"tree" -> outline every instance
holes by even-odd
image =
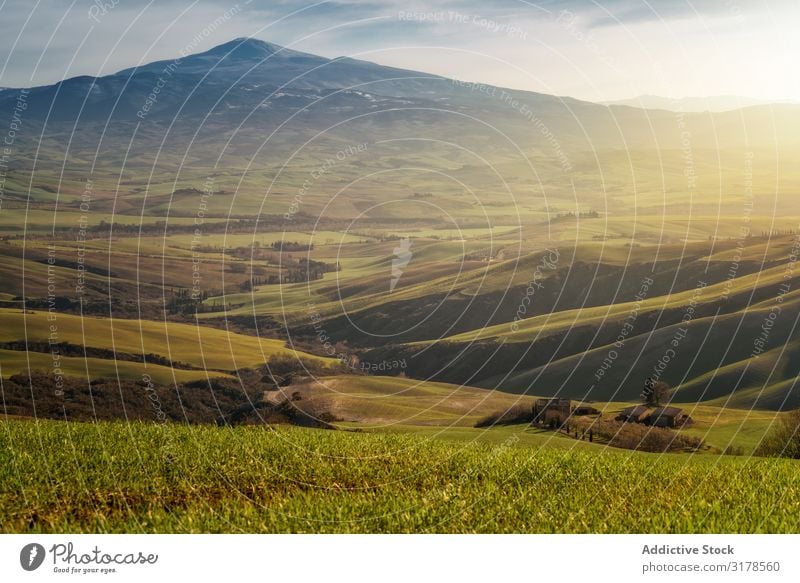
[[[775,422],[771,431],[767,434],[759,445],[756,451],[756,455],[761,455],[773,457],[783,457],[795,459],[800,459],[800,409],[796,409],[788,413],[781,419]]]
[[[670,394],[670,386],[666,383],[662,381],[657,381],[650,377],[648,377],[645,382],[644,388],[640,396],[643,403],[647,405],[658,406],[669,400]]]

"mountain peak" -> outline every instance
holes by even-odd
[[[289,57],[301,54],[276,44],[271,43],[250,37],[240,37],[214,47],[202,54],[207,55],[237,59],[263,59],[273,55]]]

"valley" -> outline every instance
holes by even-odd
[[[0,128],[9,123],[21,98],[27,103],[9,157],[4,160],[0,209],[0,382],[3,397],[2,456],[0,527],[8,531],[192,532],[224,531],[319,532],[790,532],[797,482],[794,464],[763,445],[800,409],[800,269],[800,105],[756,104],[733,111],[679,112],[598,103],[466,82],[347,58],[329,59],[252,39],[238,39],[175,61],[154,62],[101,77],[74,77],[52,85],[0,92]],[[645,382],[665,382],[664,398],[646,406],[678,408],[687,422],[666,428],[641,420],[620,421],[621,412],[641,404]],[[63,504],[23,469],[35,450],[48,471],[67,475]],[[567,416],[545,425],[532,413],[542,400],[567,399]],[[677,506],[675,513],[643,511],[654,480],[663,485],[655,502]],[[167,67],[170,73],[162,99],[141,107]],[[40,445],[69,438],[74,452]]]

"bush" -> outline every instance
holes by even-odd
[[[794,459],[800,459],[800,410],[793,410],[783,417],[770,432],[763,439],[756,451],[756,455],[760,455],[772,457],[782,457]]]
[[[265,365],[261,367],[260,371],[265,383],[278,381],[278,384],[288,384],[292,378],[310,376],[326,376],[347,373],[346,367],[340,363],[329,365],[320,361],[305,358],[298,356],[286,354],[272,355]]]
[[[279,424],[289,424],[312,428],[335,429],[332,423],[340,420],[331,413],[326,405],[315,400],[302,400],[297,392],[276,403],[262,401],[250,404],[243,405],[233,411],[226,417],[218,419],[218,424],[231,426],[240,425]]]
[[[499,412],[493,413],[485,417],[476,423],[475,427],[489,427],[497,425],[508,425],[526,423],[532,422],[534,417],[531,405],[524,405],[520,404]]]
[[[594,420],[579,419],[570,422],[570,429],[585,433],[592,431],[595,436],[604,439],[610,446],[634,450],[659,453],[675,451],[698,450],[703,444],[701,439],[667,429],[648,426],[641,424],[598,419]]]

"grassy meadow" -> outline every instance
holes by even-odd
[[[80,316],[69,314],[57,314],[56,319],[47,320],[50,315],[47,311],[30,310],[26,312],[10,309],[0,309],[0,341],[10,341],[26,338],[32,342],[47,341],[51,333],[51,326],[55,326],[57,341],[139,355],[151,353],[168,357],[172,362],[184,363],[203,371],[234,371],[241,368],[263,364],[272,356],[281,355],[306,358],[324,363],[332,360],[295,351],[287,347],[284,341],[234,333],[224,330],[181,323]]]
[[[60,357],[59,366],[65,376],[93,379],[116,378],[123,380],[140,380],[146,375],[158,383],[167,385],[175,382],[180,383],[218,377],[228,377],[226,373],[210,370],[189,370],[149,363],[146,365],[142,363],[110,359],[78,357]],[[0,366],[3,376],[24,375],[28,370],[45,371],[53,366],[53,356],[45,353],[0,350]]]
[[[611,533],[794,532],[800,507],[800,475],[795,462],[743,457],[640,454],[598,447],[534,448],[521,445],[510,431],[501,443],[487,444],[475,440],[447,441],[416,434],[378,434],[256,427],[231,429],[196,426],[112,423],[84,424],[6,420],[0,423],[0,528],[6,532],[373,532]]]

